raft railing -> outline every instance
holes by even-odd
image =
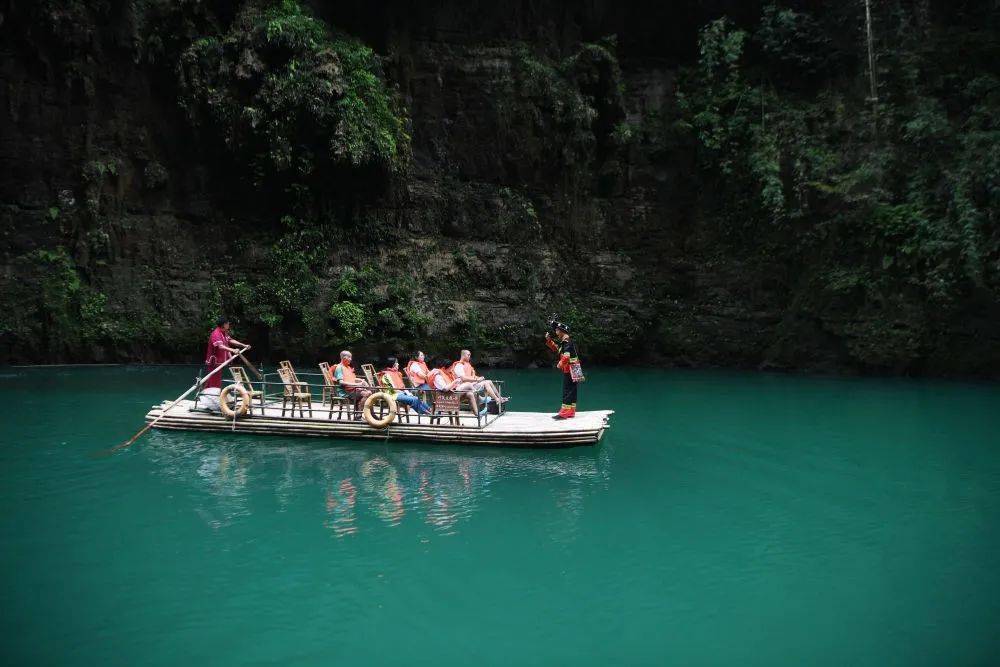
[[[459,409],[457,413],[433,413],[433,398],[440,394],[461,395],[459,406],[469,392],[407,387],[403,390],[415,395],[432,408],[432,414],[422,415],[413,408],[408,411],[409,421],[402,421],[405,413],[397,407],[396,424],[417,425],[439,423],[443,420],[456,420],[459,426],[466,425],[470,427],[483,428],[492,423],[504,413],[503,405],[498,406],[497,414],[489,411],[483,416],[472,412]],[[346,414],[349,421],[361,419],[362,410],[355,410],[353,399],[345,406],[335,407],[333,401],[322,401],[325,380],[322,373],[296,372],[296,376],[301,384],[306,386],[310,395],[310,405],[305,410],[313,416],[296,415],[297,408],[288,407],[292,420],[331,421],[335,412],[339,421]],[[263,391],[263,408],[280,409],[285,397],[285,386],[277,372],[263,372],[262,368],[262,380],[250,381],[250,388]],[[503,396],[503,380],[492,380],[499,394]],[[261,410],[260,404],[253,402],[252,411]],[[383,388],[370,386],[364,388],[377,392]],[[385,404],[379,401],[378,405],[384,416]],[[483,396],[477,392],[477,398],[482,402]],[[194,411],[202,411],[196,407]],[[284,415],[282,419],[290,418]]]

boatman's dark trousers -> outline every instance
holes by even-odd
[[[577,401],[577,383],[573,382],[572,378],[570,373],[563,373],[563,390],[562,407],[575,409]]]

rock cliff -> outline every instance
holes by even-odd
[[[845,152],[865,127],[863,17],[823,10],[820,3],[673,2],[650,8],[643,3],[474,2],[254,3],[7,0],[0,25],[0,362],[196,360],[212,319],[225,310],[264,358],[324,359],[345,345],[370,356],[421,349],[451,353],[468,345],[489,363],[526,365],[545,358],[538,337],[550,312],[574,323],[585,356],[595,361],[874,372],[993,375],[1000,371],[1000,301],[994,192],[973,181],[967,196],[980,217],[957,228],[976,234],[978,273],[949,278],[946,308],[935,300],[931,279],[969,254],[957,245],[952,265],[935,256],[884,283],[904,262],[873,242],[846,251],[855,221],[837,217],[864,197],[832,190],[844,181],[801,176],[805,159],[791,147],[793,129],[766,146],[755,124],[749,146],[776,153],[773,180],[748,181],[757,167],[727,167],[719,126],[744,116],[763,127],[782,127],[781,99],[837,109]],[[786,26],[814,54],[824,48],[832,60],[795,65],[796,85],[784,90],[781,67],[798,52],[768,61],[769,35]],[[924,1],[926,30],[969,31],[990,3],[946,11]],[[738,41],[745,84],[725,103],[737,61],[710,87],[712,38],[718,40],[723,66]],[[360,106],[389,125],[358,125],[356,142],[340,105],[363,83]],[[888,110],[879,142],[905,125]],[[887,49],[899,17],[879,15]],[[857,220],[882,218],[881,201],[857,213]],[[864,192],[904,192],[904,185],[880,183]],[[802,128],[835,123],[802,114]],[[701,124],[713,108],[718,116],[711,136]],[[981,97],[993,105],[997,92],[985,83]],[[781,192],[777,208],[766,187],[774,181]],[[898,213],[904,193],[884,200]],[[299,113],[302,100],[316,100],[317,109]],[[977,48],[993,54],[996,34]],[[946,110],[943,123],[968,122]],[[880,235],[897,250],[906,240]]]

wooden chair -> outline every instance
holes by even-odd
[[[290,361],[286,360],[279,362],[279,368],[285,368],[288,372],[293,382],[299,387],[298,392],[312,392],[309,383],[299,380],[295,371]]]
[[[311,398],[311,394],[308,390],[302,391],[302,386],[309,387],[303,383],[296,382],[294,378],[294,374],[284,367],[279,366],[278,373],[284,386],[282,409],[282,417],[285,416],[287,404],[291,401],[291,413],[294,418],[295,414],[295,407],[299,408],[300,418],[305,416],[303,408],[308,406],[309,416],[312,417]]]
[[[380,386],[377,379],[377,375],[373,364],[362,364],[362,369],[368,383],[374,390],[378,390]]]
[[[337,391],[338,387],[338,383],[328,362],[323,362],[318,365],[324,380],[324,385],[322,389],[322,402],[325,406],[329,401],[329,411],[328,418],[332,420],[334,405],[336,404],[338,408],[338,420],[342,419],[345,409],[347,410],[349,418],[352,417],[351,410],[352,401],[348,397],[340,396]]]
[[[262,415],[264,414],[265,400],[263,391],[254,389],[252,383],[246,373],[245,368],[238,366],[230,366],[230,370],[235,383],[247,391],[250,396],[250,404],[248,407],[248,414],[253,415],[253,399],[258,398]]]
[[[453,425],[460,425],[459,412],[460,412],[461,394],[457,392],[436,392],[432,406],[431,423],[440,423],[442,414],[449,416],[449,423]]]

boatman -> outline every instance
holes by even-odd
[[[556,367],[562,371],[563,375],[562,402],[561,409],[553,418],[558,420],[573,418],[576,412],[578,378],[574,378],[574,374],[571,370],[574,364],[579,371],[579,360],[574,342],[570,338],[570,326],[553,320],[552,325],[555,331],[555,341],[550,333],[546,331],[545,338],[547,347],[559,355]]]
[[[238,354],[241,350],[233,347],[233,345],[243,348],[249,348],[249,346],[235,339],[230,336],[231,323],[227,317],[223,316],[217,320],[217,327],[211,332],[206,351],[205,360],[206,372],[210,373],[228,360],[232,354]],[[222,373],[220,372],[208,378],[203,388],[216,388],[221,389],[222,383]]]

